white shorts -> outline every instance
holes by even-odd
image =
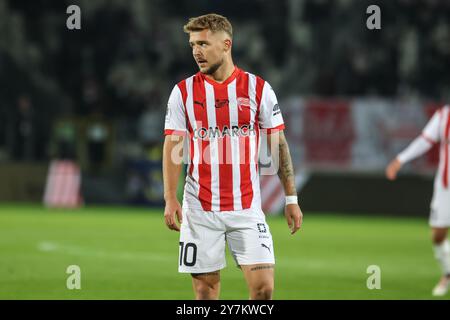
[[[271,264],[275,263],[272,237],[263,212],[259,209],[247,209],[236,211],[225,211],[217,212],[183,208],[183,221],[180,232],[179,263],[179,273],[202,273],[216,271],[226,267],[225,246],[226,241],[230,251],[237,265],[247,265],[264,263]]]
[[[439,184],[435,185],[435,186],[431,203],[431,207],[430,214],[429,223],[431,227],[441,227],[443,228],[450,227],[450,188],[445,188]]]

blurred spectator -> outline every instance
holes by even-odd
[[[55,126],[54,130],[53,137],[55,141],[55,146],[56,150],[54,153],[57,159],[62,160],[77,160],[76,147],[76,139],[77,135],[75,122],[70,118],[65,118],[58,121]]]
[[[150,91],[147,96],[147,107],[141,115],[138,122],[138,138],[147,154],[147,159],[160,161],[161,157],[160,150],[162,145],[162,141],[164,124],[164,109],[160,107],[163,105],[162,100],[157,91]]]
[[[10,115],[11,117],[8,123],[11,125],[10,130],[12,132],[11,141],[13,159],[17,161],[32,161],[35,156],[35,136],[36,132],[35,123],[35,114],[31,99],[27,94],[23,94],[18,97],[14,111]]]
[[[92,173],[101,173],[106,163],[107,159],[107,146],[108,142],[111,137],[110,127],[105,122],[100,115],[96,114],[89,121],[87,125],[86,132],[86,137],[89,167]]]

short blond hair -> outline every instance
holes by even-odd
[[[208,14],[196,17],[190,18],[188,22],[184,27],[184,32],[189,34],[191,32],[201,31],[207,29],[211,30],[212,32],[225,31],[232,39],[232,25],[226,17],[213,13]]]

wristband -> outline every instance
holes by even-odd
[[[294,204],[298,204],[298,197],[296,196],[286,196],[285,199],[285,205]]]

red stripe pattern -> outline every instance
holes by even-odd
[[[443,184],[445,188],[448,188],[448,180],[449,160],[449,150],[450,144],[449,146],[450,136],[450,108],[447,113],[447,122],[445,130],[443,142],[444,146],[444,163],[443,180]]]
[[[202,140],[198,139],[193,143],[197,143],[200,154],[199,159],[199,163],[193,165],[198,165],[199,179],[199,192],[198,197],[205,211],[211,211],[212,207],[211,173],[210,139],[204,139]],[[194,103],[193,105],[196,123],[199,128],[208,128],[208,119],[206,101],[206,96],[204,82],[201,75],[197,74],[193,80],[193,97]],[[195,102],[201,102],[204,105],[200,105]]]
[[[234,210],[233,205],[233,184],[231,183],[233,178],[232,172],[231,151],[231,137],[228,135],[218,140],[218,151],[220,167],[219,173],[220,193],[220,211],[227,211]],[[229,103],[225,103],[224,106],[219,106],[215,107],[216,124],[219,130],[222,131],[226,128],[230,129]],[[215,85],[214,90],[215,101],[219,103],[223,101],[228,101],[228,95],[227,86],[221,85]]]
[[[240,142],[239,144],[240,148],[239,152],[240,156],[240,174],[241,180],[240,187],[242,208],[245,209],[250,207],[253,199],[253,192],[250,169],[250,141],[248,136],[240,137]],[[249,75],[246,73],[237,79],[236,86],[237,96],[241,97],[245,99],[249,99]],[[238,114],[238,118],[239,126],[242,126],[250,124],[251,116],[250,108],[241,108]]]
[[[259,126],[260,108],[265,107],[270,108],[270,112],[265,112],[266,117],[271,116],[273,105],[265,104],[263,95],[266,81],[236,68],[233,74],[222,83],[218,83],[200,73],[179,83],[182,98],[187,122],[186,129],[188,133],[190,161],[185,188],[185,204],[189,207],[196,208],[200,207],[205,211],[229,211],[249,208],[256,204],[260,203],[260,199],[255,199],[255,195],[259,196],[260,192],[254,188],[259,188],[258,165],[258,147],[260,130]],[[275,123],[274,127],[267,130],[282,130],[284,126],[281,115]],[[233,152],[237,152],[235,162],[239,157],[239,164],[233,164]],[[230,119],[233,114],[233,128]],[[233,186],[240,189],[234,191]],[[214,163],[217,158],[219,163]]]

